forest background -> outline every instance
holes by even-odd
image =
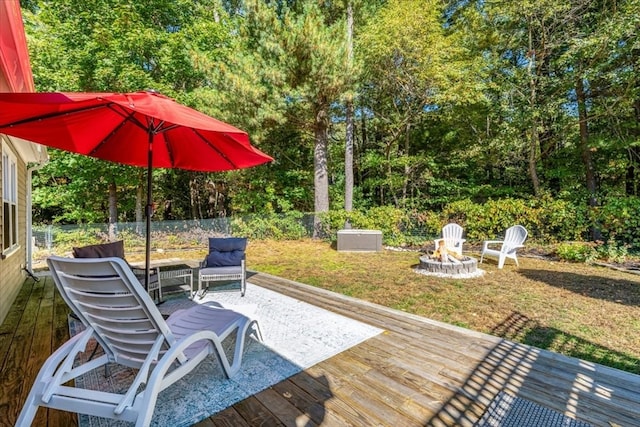
[[[151,88],[249,132],[253,144],[276,159],[273,163],[247,170],[211,174],[177,170],[157,170],[154,174],[155,219],[174,220],[322,212],[337,227],[349,218],[357,227],[377,221],[415,221],[434,231],[452,219],[464,225],[469,238],[493,237],[517,221],[529,229],[532,236],[547,241],[593,240],[640,250],[640,1],[552,0],[457,1],[417,0],[54,0],[21,0],[36,91],[128,92]],[[51,162],[34,174],[34,223],[67,224],[142,222],[145,171],[50,149]]]

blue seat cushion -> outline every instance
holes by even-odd
[[[204,267],[214,267],[237,266],[241,265],[241,261],[245,258],[245,251],[247,243],[247,238],[209,238],[209,253],[205,259]]]

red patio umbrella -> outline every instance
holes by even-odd
[[[154,91],[143,91],[132,93],[0,93],[0,132],[51,147],[129,165],[147,167],[146,248],[146,271],[145,288],[148,288],[150,260],[150,233],[152,168],[177,168],[200,171],[224,171],[250,167],[272,161],[271,157],[251,145],[247,133],[230,125],[192,109]]]

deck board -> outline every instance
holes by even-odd
[[[201,427],[222,426],[346,426],[394,425],[399,426],[473,426],[496,395],[502,390],[597,426],[640,426],[640,376],[553,353],[380,306],[265,274],[255,273],[248,279],[252,283],[383,329],[382,333],[333,357],[315,365],[197,424]],[[13,425],[36,374],[46,357],[69,338],[67,319],[68,308],[54,288],[51,278],[42,278],[41,282],[26,281],[0,330],[0,426]],[[39,410],[36,425],[60,426],[77,425],[75,414],[52,410]]]

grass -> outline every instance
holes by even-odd
[[[418,263],[419,253],[414,251],[384,251],[376,253],[360,253],[338,252],[326,242],[307,240],[294,241],[251,241],[247,251],[248,268],[304,283],[422,316],[490,334],[635,373],[640,375],[640,275],[591,265],[564,262],[521,256],[518,268],[510,260],[501,271],[491,259],[479,266],[487,272],[481,277],[470,279],[444,279],[415,273],[413,269]],[[155,253],[153,258],[169,258],[174,257],[201,259],[205,254],[204,249],[195,251]],[[142,259],[142,254],[131,256],[130,262]]]
[[[510,262],[500,271],[492,259],[480,265],[486,272],[482,277],[470,279],[444,279],[415,273],[413,269],[418,263],[419,252],[386,250],[378,253],[358,253],[338,252],[325,242],[305,240],[288,242],[252,241],[246,254],[250,268],[337,292],[407,312],[490,334],[635,373],[640,375],[640,276],[603,267],[522,257],[518,268]]]

